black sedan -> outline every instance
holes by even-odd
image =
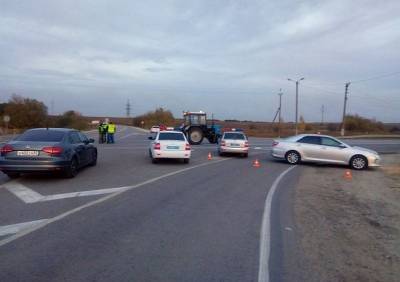
[[[0,149],[1,154],[0,159],[0,169],[11,178],[19,177],[20,173],[31,172],[43,172],[47,171],[54,172],[62,172],[65,177],[71,178],[77,175],[79,169],[85,166],[95,166],[97,162],[97,148],[93,145],[94,140],[87,137],[82,133],[74,129],[54,128],[39,128],[37,129],[31,129],[26,131],[18,137],[7,143]]]

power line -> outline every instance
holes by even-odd
[[[354,83],[358,83],[367,81],[380,79],[392,76],[398,75],[400,74],[400,71],[395,72],[386,74],[378,75],[363,79],[353,80],[349,81],[353,84]],[[314,85],[308,85],[308,87],[315,88],[319,88],[317,87],[319,86],[323,87],[327,85],[330,86],[342,85],[342,83],[340,82],[325,82],[323,83],[321,85],[321,83],[316,86]]]
[[[396,75],[400,74],[400,71],[392,73],[376,76],[364,79],[357,80],[353,81],[350,82],[352,83],[358,83],[367,81],[380,79]]]
[[[302,85],[307,88],[309,88],[313,89],[318,90],[322,93],[325,93],[338,95],[342,95],[342,93],[332,91],[324,89],[319,87],[311,86],[307,84],[305,84],[303,83]]]

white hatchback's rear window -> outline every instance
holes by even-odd
[[[166,132],[164,133],[160,133],[159,138],[157,139],[161,140],[165,140],[180,141],[185,141],[184,135],[181,133],[170,133]]]

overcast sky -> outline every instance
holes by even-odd
[[[321,106],[325,104],[325,120],[336,121],[341,119],[343,104],[344,83],[390,74],[394,75],[351,84],[349,90],[349,112],[389,122],[400,121],[400,74],[393,74],[400,71],[400,0],[390,0],[272,1],[224,1],[220,0],[180,1],[144,1],[60,0],[36,1],[0,0],[0,102],[7,101],[12,93],[42,100],[57,113],[73,109],[88,115],[124,116],[126,102],[130,98],[133,116],[161,106],[172,110],[176,116],[181,116],[182,110],[203,110],[222,119],[272,120],[278,106],[278,92],[282,87],[283,97],[282,116],[287,121],[294,121],[295,99],[295,84],[287,80],[305,77],[299,88],[300,113],[309,121],[319,121],[321,117]]]

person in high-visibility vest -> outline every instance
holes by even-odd
[[[116,125],[112,122],[111,121],[108,125],[107,137],[108,137],[107,143],[115,143],[114,140],[114,135],[116,131]]]

